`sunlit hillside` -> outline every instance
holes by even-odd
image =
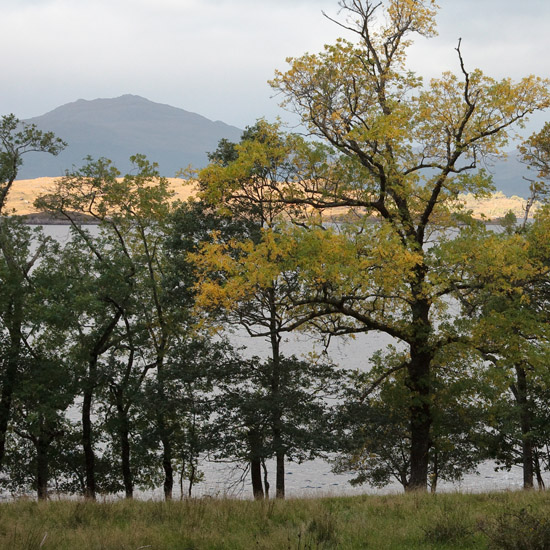
[[[57,177],[44,177],[33,179],[15,181],[9,195],[7,203],[7,212],[14,212],[19,215],[25,215],[37,212],[33,205],[35,199],[39,196],[53,191]],[[188,184],[185,180],[177,178],[168,178],[171,188],[175,192],[174,198],[184,200],[189,198],[193,191],[193,186]]]
[[[512,210],[518,218],[523,218],[526,200],[518,196],[506,197],[502,192],[497,192],[489,199],[477,199],[471,195],[464,195],[464,201],[467,209],[471,209],[476,217],[485,217],[490,221],[504,216],[508,211]],[[8,211],[14,210],[16,214],[23,215],[36,212],[33,203],[36,197],[53,190],[56,178],[49,177],[24,180],[17,180],[14,184],[10,193],[7,206]],[[186,181],[178,178],[169,178],[170,183],[176,199],[186,200],[192,194],[194,189],[192,185],[186,185]]]
[[[526,200],[515,195],[508,197],[501,192],[496,192],[490,198],[482,199],[477,199],[471,194],[462,195],[464,202],[467,209],[472,210],[474,216],[480,218],[484,217],[490,220],[501,218],[511,210],[518,218],[524,218],[525,212]],[[537,209],[535,204],[533,208],[529,213],[531,217]]]

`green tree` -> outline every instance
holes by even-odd
[[[184,394],[205,384],[192,356],[184,356],[182,350],[201,344],[205,349],[209,346],[200,330],[195,329],[192,311],[194,278],[187,254],[199,244],[196,236],[200,231],[200,211],[194,206],[181,205],[176,216],[173,210],[166,180],[159,177],[156,167],[139,156],[133,158],[137,173],[122,177],[108,160],[91,161],[81,169],[61,178],[54,193],[43,197],[37,203],[40,207],[65,218],[72,224],[73,240],[67,249],[74,259],[71,269],[74,284],[73,303],[73,351],[83,366],[81,375],[83,447],[86,461],[87,493],[92,497],[95,493],[93,466],[95,460],[91,419],[92,403],[97,401],[111,442],[106,454],[119,462],[126,496],[132,497],[138,471],[144,484],[154,483],[157,474],[153,471],[160,465],[163,473],[165,499],[171,499],[174,485],[174,465],[181,457],[183,425],[187,420],[184,403],[195,403]],[[99,223],[95,236],[80,224],[83,214]],[[115,479],[108,482],[111,488],[118,487]],[[202,361],[203,365],[214,358],[210,356]],[[163,450],[158,458],[156,446]]]
[[[44,132],[37,129],[35,125],[22,122],[12,114],[3,116],[0,120],[0,214],[4,214],[7,197],[12,186],[17,177],[18,171],[23,161],[23,155],[32,152],[43,152],[56,155],[66,147],[66,143],[51,132]]]
[[[86,166],[59,179],[55,193],[39,198],[37,206],[68,219],[81,243],[85,244],[92,259],[98,277],[92,292],[96,292],[103,307],[95,312],[93,331],[88,330],[80,343],[85,343],[88,367],[84,377],[83,442],[90,477],[88,491],[93,497],[93,453],[90,440],[90,410],[93,389],[98,383],[97,363],[100,355],[104,355],[103,388],[108,388],[104,395],[112,405],[117,420],[110,419],[111,433],[118,438],[117,447],[119,451],[126,495],[131,498],[133,491],[133,479],[130,454],[131,411],[146,375],[154,371],[161,377],[163,361],[171,334],[176,329],[165,309],[162,293],[162,253],[163,225],[168,218],[170,194],[165,179],[159,177],[156,167],[148,163],[144,157],[138,156],[132,158],[137,170],[136,174],[119,178],[119,172],[108,160],[90,161]],[[99,223],[99,237],[93,237],[78,221],[83,213]],[[171,480],[170,458],[164,462],[168,470],[165,475]],[[169,440],[162,442],[169,454]]]
[[[400,368],[393,376],[387,377],[373,392],[372,387],[372,377],[369,373],[358,371],[353,372],[348,382],[344,383],[345,397],[340,404],[337,423],[340,427],[341,450],[335,464],[336,471],[356,473],[352,484],[368,483],[377,487],[383,487],[393,479],[399,482],[406,491],[409,487],[411,471],[410,454],[410,433],[407,388],[403,379],[406,373]],[[467,473],[473,472],[479,462],[486,458],[483,448],[489,415],[487,411],[494,393],[484,381],[483,372],[476,357],[459,348],[454,352],[454,364],[446,363],[444,367],[434,365],[433,383],[436,390],[434,400],[434,415],[429,463],[429,483],[431,492],[435,492],[439,481],[458,481]],[[391,354],[379,352],[374,359],[374,369],[379,368],[379,363],[398,365],[404,361],[397,352]]]
[[[22,123],[13,115],[4,115],[0,120],[0,216],[0,242],[2,291],[0,299],[2,303],[2,335],[5,340],[4,353],[2,357],[0,412],[0,466],[4,457],[7,429],[10,418],[13,392],[17,386],[23,347],[25,315],[25,303],[29,288],[28,275],[37,261],[43,246],[43,238],[39,237],[36,252],[32,252],[30,247],[31,233],[21,227],[21,223],[4,218],[7,197],[16,178],[25,154],[32,152],[44,152],[56,155],[67,145],[50,132],[42,132],[33,125]]]
[[[32,449],[30,456],[34,471],[32,475],[39,499],[47,498],[50,479],[50,464],[53,456],[57,454],[53,452],[54,443],[60,439],[68,425],[64,417],[66,409],[75,402],[75,369],[67,350],[67,334],[66,311],[55,299],[67,282],[63,266],[60,262],[60,247],[50,239],[46,239],[38,231],[33,240],[29,228],[19,227],[24,244],[18,252],[21,263],[17,262],[20,268],[30,266],[25,273],[25,286],[17,285],[17,291],[23,294],[23,322],[21,326],[22,347],[19,353],[18,382],[13,392],[12,411],[9,427],[13,438],[20,442],[24,439],[31,443]],[[28,261],[29,249],[32,245],[38,246],[37,255],[39,262]],[[16,219],[12,224],[11,237],[15,237],[18,224]],[[7,466],[14,464],[13,457],[9,456]],[[13,440],[9,446],[12,451],[15,446]]]
[[[508,468],[515,463],[522,464],[524,488],[529,489],[534,486],[534,475],[541,483],[540,462],[548,442],[546,400],[548,388],[548,363],[550,356],[548,297],[544,290],[548,288],[549,270],[547,235],[550,228],[546,207],[536,213],[534,223],[517,225],[514,216],[505,220],[504,231],[481,236],[478,242],[478,253],[465,264],[464,277],[479,283],[478,289],[462,291],[461,300],[465,311],[475,321],[474,332],[478,348],[492,365],[488,373],[493,386],[500,388],[500,394],[493,401],[488,418],[494,435],[491,446],[494,456]]]

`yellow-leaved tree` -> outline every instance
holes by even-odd
[[[410,490],[427,488],[431,439],[434,365],[444,364],[445,347],[464,337],[456,324],[444,318],[445,300],[458,286],[474,282],[461,280],[459,265],[442,262],[441,249],[453,246],[452,237],[472,224],[467,212],[457,216],[456,194],[467,191],[480,195],[491,189],[491,181],[479,167],[481,159],[498,156],[508,141],[511,129],[531,113],[549,105],[548,82],[530,75],[518,82],[492,79],[477,69],[469,71],[457,43],[457,74],[448,72],[424,86],[422,79],[406,68],[406,51],[413,35],[434,36],[437,5],[433,0],[391,0],[385,3],[368,0],[342,0],[340,4],[344,18],[339,24],[356,37],[353,41],[341,39],[318,54],[291,59],[288,71],[278,72],[271,85],[283,95],[285,105],[299,114],[311,134],[329,143],[348,159],[350,170],[336,172],[339,180],[302,179],[299,196],[315,208],[329,208],[335,205],[361,210],[361,217],[345,229],[348,239],[358,244],[354,272],[348,263],[341,266],[350,276],[346,279],[304,285],[301,303],[310,302],[319,315],[340,315],[340,331],[382,330],[405,344],[402,367],[407,373],[405,381],[409,396],[410,440]],[[305,282],[314,283],[309,266],[302,273]],[[368,226],[364,220],[374,215],[378,221]],[[331,265],[331,272],[338,272],[337,266]],[[307,265],[315,262],[310,254]]]
[[[285,288],[285,313],[293,321],[285,327],[289,330],[307,324],[331,335],[380,331],[394,338],[397,345],[387,363],[377,361],[364,395],[398,374],[408,400],[410,471],[404,484],[408,490],[425,490],[428,484],[435,392],[458,345],[471,346],[469,326],[448,308],[453,296],[477,285],[467,268],[473,258],[491,258],[491,237],[481,238],[485,230],[458,204],[457,194],[468,191],[482,197],[492,190],[491,179],[481,167],[481,161],[498,157],[511,136],[512,127],[521,125],[529,114],[550,105],[549,82],[531,75],[517,82],[491,79],[479,70],[469,70],[457,43],[457,74],[448,72],[426,84],[406,67],[406,52],[414,35],[434,36],[437,6],[433,0],[342,0],[339,24],[355,39],[340,39],[320,52],[289,60],[290,69],[277,73],[271,84],[282,96],[284,106],[300,115],[304,125],[321,144],[296,139],[279,164],[285,166],[284,177],[252,178],[262,189],[262,199],[287,206],[283,213],[279,207],[275,231],[264,232],[261,240],[240,249],[238,284],[217,278],[218,300],[229,287],[245,295],[249,282],[261,286],[260,273],[269,273],[269,281],[282,281],[292,273],[293,285]],[[243,192],[242,179],[230,177],[232,168],[254,161],[253,149],[241,148],[228,166],[211,168],[223,174],[224,203],[229,209]],[[487,267],[499,271],[509,256],[499,249]],[[478,235],[474,238],[455,239],[464,235]],[[512,266],[509,278],[516,277]]]

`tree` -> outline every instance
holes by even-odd
[[[340,431],[340,451],[335,464],[336,472],[353,472],[356,477],[350,482],[355,485],[366,483],[382,488],[393,479],[399,482],[406,491],[409,487],[411,471],[410,454],[410,436],[407,388],[402,378],[406,375],[401,368],[392,376],[385,378],[375,391],[371,391],[372,375],[356,370],[344,385],[345,393],[337,415]],[[491,402],[492,392],[483,380],[483,371],[474,357],[459,348],[455,351],[453,364],[447,363],[442,369],[435,365],[433,382],[436,389],[434,400],[434,415],[429,463],[429,483],[431,492],[435,492],[439,481],[458,481],[467,473],[474,471],[478,463],[487,456],[483,451],[488,415],[487,409]],[[375,370],[380,363],[399,365],[403,360],[396,351],[392,354],[379,352],[373,360]],[[465,378],[465,371],[471,376]]]
[[[277,191],[270,186],[273,181],[292,179],[298,168],[294,160],[295,150],[307,147],[302,137],[281,134],[279,125],[261,120],[246,130],[240,143],[232,146],[225,141],[221,142],[216,152],[210,155],[211,165],[198,172],[199,196],[202,201],[217,209],[218,216],[229,218],[241,223],[242,231],[228,239],[227,233],[214,233],[194,257],[198,267],[200,292],[197,298],[198,306],[217,315],[223,313],[226,323],[241,325],[251,337],[265,338],[269,346],[269,360],[250,372],[261,371],[261,376],[251,374],[249,378],[255,380],[249,396],[233,409],[242,412],[241,420],[246,418],[250,424],[247,433],[253,491],[256,497],[263,494],[261,479],[262,461],[274,454],[276,461],[276,496],[283,499],[285,492],[284,474],[286,458],[293,453],[295,443],[290,440],[286,419],[291,405],[287,398],[293,391],[295,399],[300,393],[300,384],[306,380],[299,374],[305,370],[302,362],[284,357],[282,349],[283,334],[297,321],[289,311],[288,295],[297,292],[299,282],[291,269],[281,273],[277,261],[281,217],[289,208],[276,199]],[[265,415],[251,415],[250,401]],[[272,432],[269,436],[265,433],[266,428]],[[307,422],[303,416],[301,422]]]
[[[73,404],[75,396],[75,369],[67,350],[67,310],[55,299],[66,286],[67,282],[58,244],[46,238],[38,230],[34,236],[30,229],[21,225],[19,220],[11,220],[11,228],[2,233],[4,250],[11,250],[12,267],[17,266],[24,278],[24,285],[17,279],[15,287],[10,288],[10,279],[2,277],[7,285],[1,298],[3,323],[9,329],[18,326],[21,346],[17,354],[17,383],[13,388],[9,429],[12,440],[8,447],[13,450],[15,446],[13,439],[20,443],[24,439],[31,444],[30,460],[34,470],[32,474],[39,499],[47,499],[52,457],[56,454],[52,450],[69,425],[64,416],[66,409]],[[20,316],[16,324],[10,317],[14,299],[13,291],[20,294]],[[11,470],[14,463],[12,456],[8,456],[7,468]],[[33,259],[30,250],[34,245],[38,248]],[[11,355],[9,351],[4,358],[9,361]],[[11,271],[0,269],[2,275]],[[4,230],[9,223],[4,219]],[[12,238],[8,247],[7,237]],[[20,464],[15,464],[16,469],[20,468]]]
[[[519,146],[519,150],[522,162],[526,164],[530,170],[536,171],[536,179],[526,178],[530,183],[530,190],[531,194],[526,205],[523,226],[525,226],[530,211],[536,200],[547,198],[549,190],[550,176],[550,123],[546,123],[538,133],[534,133]]]
[[[4,115],[0,120],[0,216],[0,241],[2,292],[0,299],[2,303],[2,331],[6,338],[5,353],[2,357],[0,412],[0,466],[4,457],[7,429],[10,418],[13,392],[17,386],[23,345],[23,324],[29,319],[25,319],[25,301],[28,289],[28,275],[39,257],[44,244],[43,237],[39,237],[39,242],[36,252],[30,252],[30,232],[23,229],[18,221],[11,221],[4,218],[6,201],[11,188],[16,179],[24,154],[31,152],[45,152],[56,155],[67,145],[52,133],[39,131],[35,126],[22,123],[13,115]]]
[[[170,194],[165,179],[159,177],[156,166],[149,164],[143,156],[131,157],[138,173],[120,178],[118,170],[107,160],[90,161],[83,168],[61,178],[54,193],[40,198],[36,205],[69,220],[81,243],[85,244],[94,263],[98,281],[93,291],[98,292],[102,306],[94,311],[94,328],[85,332],[80,344],[86,344],[88,369],[83,379],[84,400],[83,415],[83,444],[89,473],[88,492],[93,499],[94,491],[92,470],[94,461],[90,430],[90,411],[94,388],[99,384],[97,366],[100,355],[104,355],[107,368],[103,371],[104,387],[110,388],[104,395],[116,413],[117,421],[110,420],[111,433],[117,437],[126,494],[130,499],[134,491],[130,452],[131,410],[146,376],[155,370],[161,376],[164,358],[172,333],[178,329],[170,317],[176,310],[167,308],[162,285],[162,250],[163,228],[168,218]],[[83,213],[100,223],[100,235],[95,239],[78,222]],[[164,462],[168,479],[167,498],[171,493],[171,461],[168,457]],[[165,452],[170,454],[168,439],[164,439]]]
[[[501,390],[489,406],[488,421],[493,437],[489,437],[493,457],[508,468],[515,463],[521,464],[523,471],[523,485],[525,489],[533,488],[535,475],[541,485],[541,459],[548,441],[546,399],[548,388],[548,362],[550,355],[550,337],[548,319],[548,296],[544,293],[548,287],[549,271],[547,235],[550,228],[546,207],[539,210],[532,224],[524,223],[517,225],[515,216],[506,216],[503,232],[481,235],[478,244],[479,252],[465,264],[464,276],[479,283],[479,289],[462,292],[461,302],[466,314],[476,321],[473,330],[478,349],[492,366],[488,371],[492,386]]]
[[[22,156],[30,152],[44,152],[56,155],[66,147],[66,143],[51,132],[44,132],[37,129],[35,125],[22,122],[12,114],[1,116],[0,125],[0,214],[3,214],[8,194],[17,177],[18,171],[23,161]]]
[[[497,81],[484,75],[479,69],[468,71],[458,43],[457,52],[461,77],[448,72],[423,87],[421,79],[406,68],[406,51],[414,34],[429,37],[435,35],[435,1],[392,0],[386,3],[357,0],[343,0],[339,5],[349,18],[338,24],[357,38],[354,42],[341,39],[318,55],[308,54],[290,61],[290,70],[277,73],[272,86],[285,97],[283,105],[298,113],[311,134],[331,144],[341,155],[332,163],[330,157],[287,185],[272,183],[283,201],[292,205],[303,204],[325,213],[339,206],[356,216],[342,231],[303,232],[300,247],[293,250],[302,279],[301,296],[295,299],[297,306],[310,308],[318,318],[339,318],[333,333],[383,331],[405,345],[409,354],[399,368],[405,371],[409,414],[411,475],[409,489],[426,490],[434,413],[433,365],[436,357],[455,341],[467,337],[467,333],[443,314],[455,289],[462,284],[456,265],[442,262],[442,250],[454,247],[451,235],[466,233],[471,225],[469,213],[457,216],[457,193],[469,191],[481,196],[492,188],[484,170],[477,170],[482,159],[497,157],[509,138],[509,130],[534,111],[549,105],[548,82],[531,76],[514,83],[509,79]],[[330,264],[329,274],[319,276],[319,266]],[[331,252],[337,248],[346,254],[342,259]],[[317,246],[316,256],[306,252]],[[376,216],[376,223],[369,223],[370,216]]]
[[[187,432],[183,426],[190,419],[184,405],[197,406],[187,394],[196,390],[198,395],[205,391],[208,362],[215,361],[215,347],[195,325],[192,309],[194,301],[194,279],[188,254],[197,247],[203,217],[194,205],[182,205],[174,212],[166,180],[159,177],[156,167],[139,156],[133,158],[137,172],[122,177],[109,160],[90,161],[82,168],[61,178],[54,193],[40,198],[36,205],[68,220],[72,224],[73,240],[67,247],[67,257],[74,257],[74,265],[69,267],[74,285],[72,296],[73,353],[82,363],[80,383],[83,398],[82,417],[82,438],[86,465],[87,493],[91,498],[95,494],[94,451],[91,416],[93,402],[99,403],[104,427],[112,439],[106,453],[120,464],[125,492],[129,499],[132,495],[139,471],[145,483],[156,479],[155,468],[162,466],[165,498],[172,499],[174,480],[174,464],[184,456],[181,450],[192,448],[183,440]],[[96,236],[79,224],[83,214],[99,223]],[[197,366],[202,355],[202,371]],[[156,447],[161,449],[160,459]]]

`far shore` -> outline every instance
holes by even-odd
[[[56,177],[43,177],[39,178],[15,181],[9,195],[6,207],[6,212],[11,214],[25,216],[28,224],[45,225],[67,225],[67,221],[53,217],[47,213],[39,212],[34,207],[34,201],[38,196],[54,191]],[[491,222],[497,222],[511,210],[519,220],[524,217],[526,200],[518,196],[508,197],[499,191],[488,198],[478,199],[471,194],[461,195],[460,199],[467,210],[471,210],[476,218]],[[195,186],[186,180],[179,178],[167,178],[170,184],[170,188],[174,195],[174,200],[186,201],[195,193]],[[86,224],[95,224],[94,219],[83,217],[81,223]]]

